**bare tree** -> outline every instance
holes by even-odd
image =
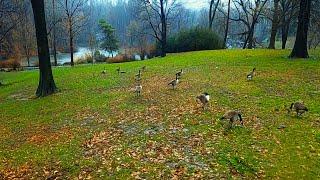
[[[272,21],[272,25],[270,37],[269,44],[268,48],[271,49],[275,49],[275,45],[276,37],[280,21],[279,14],[280,16],[280,12],[279,5],[280,0],[274,0],[273,3],[273,15],[271,21]]]
[[[224,39],[224,46],[227,47],[227,41],[229,29],[230,18],[231,4],[231,0],[228,0],[228,6],[227,10],[228,9],[227,11],[226,24]]]
[[[243,47],[243,49],[247,48],[251,49],[253,48],[254,40],[254,35],[255,27],[264,9],[264,7],[268,1],[269,0],[253,0],[255,1],[247,0],[233,0],[238,16],[238,18],[233,18],[231,19],[238,22],[242,22],[246,27],[246,32],[241,33],[241,35],[246,35],[245,41]]]
[[[88,47],[91,54],[90,57],[91,55],[92,60],[92,64],[96,63],[95,62],[95,52],[97,51],[98,47],[97,40],[95,36],[95,34],[91,33],[89,35],[88,44],[89,46]]]
[[[0,0],[0,43],[4,40],[5,36],[17,25],[15,22],[16,21],[12,21],[14,17],[13,14],[16,13],[16,8],[12,2],[7,0]]]
[[[176,7],[180,5],[177,1],[178,0],[151,0],[153,1],[145,0],[140,0],[141,6],[142,7],[141,12],[143,15],[141,16],[143,20],[147,22],[152,30],[152,36],[157,39],[161,46],[160,53],[161,56],[164,57],[166,56],[167,36],[168,22],[169,21],[174,17],[174,12]]]
[[[220,2],[220,0],[210,0],[209,5],[210,3],[209,10],[209,29],[212,29],[214,19]]]
[[[292,23],[292,22],[296,17],[299,11],[299,0],[280,0],[281,14],[281,23],[280,21],[281,27],[282,46],[282,49],[285,49],[289,33],[290,27]]]
[[[53,21],[52,34],[52,46],[53,50],[54,64],[56,66],[58,65],[57,60],[57,54],[56,39],[56,20],[57,22],[56,17],[56,5],[55,0],[52,0],[52,17]]]
[[[12,46],[14,42],[12,33],[19,23],[19,18],[17,10],[18,8],[17,3],[11,0],[0,0],[0,54],[6,56],[12,54],[13,54],[13,48]]]
[[[60,0],[59,3],[62,9],[64,10],[65,14],[65,24],[68,32],[69,40],[70,55],[71,61],[71,66],[74,66],[74,58],[73,53],[74,55],[74,41],[76,36],[82,29],[84,25],[85,17],[83,10],[87,1],[88,0]]]
[[[138,21],[132,21],[129,26],[127,34],[130,42],[130,46],[134,48],[139,55],[141,60],[143,60],[147,54],[148,46],[148,35],[149,33],[143,23],[142,23]]]
[[[89,50],[91,54],[92,62],[93,65],[95,62],[95,53],[98,48],[98,45],[97,41],[96,36],[95,30],[96,32],[95,23],[96,23],[94,18],[93,5],[93,0],[90,0],[89,3],[90,3],[89,8],[89,20],[88,18],[89,24],[89,35],[88,40]]]
[[[17,37],[17,41],[19,42],[19,48],[20,46],[23,54],[23,55],[27,60],[27,65],[30,66],[30,60],[32,53],[32,52],[35,48],[35,41],[36,41],[34,37],[35,32],[34,31],[33,23],[30,16],[31,14],[30,9],[31,11],[31,5],[29,1],[17,1],[17,4],[19,4],[19,9],[18,7],[17,11],[19,18],[19,22],[17,26],[16,31],[18,31],[19,37]]]
[[[320,20],[319,22],[320,16],[320,0],[315,0],[312,2],[311,13],[310,28],[309,32],[309,36],[308,45],[309,49],[313,48],[316,49],[320,44],[320,30],[319,32],[320,26]]]

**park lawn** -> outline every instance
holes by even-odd
[[[0,178],[61,178],[65,179],[98,178],[122,179],[133,178],[219,178],[316,179],[320,177],[320,50],[312,51],[310,60],[291,60],[287,58],[289,50],[219,50],[171,54],[164,58],[119,64],[80,65],[73,68],[65,67],[53,69],[54,75],[59,92],[51,96],[43,98],[34,98],[38,80],[38,71],[0,73],[0,79],[4,84],[0,89]],[[245,124],[243,128],[237,124],[232,129],[228,129],[228,122],[219,120],[224,112],[231,109],[242,111]],[[303,100],[310,111],[299,118],[293,114],[287,115],[287,109],[291,102]],[[134,76],[142,66],[148,67],[142,76],[143,93],[141,97],[136,97],[132,90],[135,86]],[[203,111],[194,97],[205,91],[212,95],[209,110]],[[177,89],[172,91],[166,84],[175,77],[175,73],[182,68],[185,72]],[[246,81],[246,74],[257,67],[257,74],[253,81]],[[115,72],[118,67],[127,72],[119,75]],[[107,71],[106,76],[100,73],[105,67]],[[281,125],[286,125],[285,129],[277,129]]]

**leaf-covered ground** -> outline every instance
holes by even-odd
[[[320,177],[320,51],[311,52],[312,58],[308,60],[287,60],[288,51],[270,50],[224,50],[222,51],[207,51],[177,54],[172,54],[165,58],[121,64],[104,64],[79,66],[72,68],[54,68],[55,80],[60,91],[53,95],[45,98],[35,99],[34,95],[38,79],[38,71],[0,73],[0,79],[4,84],[0,89],[0,179],[25,178],[79,179],[90,178],[142,178],[149,179],[153,177],[166,179],[171,178],[178,179],[183,178],[242,179],[316,179]],[[228,123],[219,119],[224,112],[232,109],[241,111],[244,117],[244,128],[237,124],[228,130]],[[300,118],[287,114],[287,109],[291,102],[302,100],[311,111]],[[141,97],[136,97],[133,91],[135,84],[134,76],[143,65],[148,68],[142,75],[143,92]],[[212,96],[209,108],[203,112],[195,97],[206,90]],[[181,68],[185,71],[177,90],[172,90],[167,84]],[[246,81],[246,75],[253,67],[257,67],[257,74],[253,81]],[[119,75],[115,72],[118,67],[127,72]],[[105,67],[107,71],[106,76],[100,73]],[[277,128],[285,125],[284,129]]]

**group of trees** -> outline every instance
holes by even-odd
[[[183,6],[183,1],[173,0],[134,0],[130,1],[122,0],[115,1],[107,0],[0,0],[0,55],[7,54],[16,54],[15,49],[22,50],[21,55],[28,58],[35,53],[35,41],[37,42],[40,72],[39,86],[36,94],[41,97],[55,92],[56,88],[51,71],[50,50],[54,56],[54,65],[57,65],[56,53],[58,49],[67,49],[70,53],[71,65],[74,65],[73,54],[76,44],[82,44],[89,47],[93,51],[100,47],[112,52],[118,49],[118,46],[135,49],[142,59],[147,55],[148,48],[157,42],[160,46],[158,55],[166,57],[168,38],[180,32],[193,27],[207,28],[217,34],[223,41],[225,47],[232,41],[237,41],[244,48],[253,48],[262,44],[267,38],[269,43],[268,47],[273,49],[277,38],[281,35],[283,49],[290,34],[296,36],[295,44],[290,57],[308,57],[307,48],[320,44],[319,31],[319,0],[230,0],[226,1],[210,0],[208,4],[208,8],[198,11],[187,9]],[[35,33],[37,40],[31,35]],[[310,32],[312,39],[307,37]],[[16,45],[22,47],[12,48]],[[34,12],[32,17],[31,8]],[[102,40],[102,43],[97,43]]]
[[[167,38],[179,32],[194,27],[207,27],[217,33],[224,41],[227,47],[253,48],[261,46],[272,49],[276,48],[276,40],[281,40],[283,49],[285,48],[289,37],[295,37],[300,4],[300,0],[210,0],[207,7],[201,10],[186,9],[182,0],[124,0],[45,0],[46,23],[48,30],[49,47],[54,60],[52,64],[57,65],[57,51],[70,52],[70,65],[74,64],[73,52],[79,47],[87,47],[95,51],[99,45],[99,33],[101,29],[98,23],[100,19],[104,19],[114,28],[119,47],[126,49],[130,48],[141,57],[149,51],[156,41],[161,45],[158,50],[158,55],[165,56],[165,49]],[[35,34],[30,0],[1,0],[3,4],[0,8],[5,9],[0,17],[0,24],[6,24],[6,27],[0,25],[0,40],[4,38],[1,42],[1,55],[14,55],[16,59],[24,59],[29,60],[30,56],[36,55],[35,36],[26,36],[26,34]],[[319,0],[310,0],[314,4],[311,6],[310,35],[308,42],[308,47],[316,47],[319,43],[319,34],[317,30],[319,24],[317,20],[319,16],[318,8]]]

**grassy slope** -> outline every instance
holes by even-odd
[[[286,57],[289,51],[253,50],[225,50],[196,52],[170,55],[163,59],[121,64],[109,64],[78,66],[74,68],[60,68],[54,69],[55,80],[61,91],[53,96],[39,99],[32,99],[38,80],[38,71],[33,71],[14,73],[1,73],[0,77],[6,85],[0,88],[0,176],[9,177],[19,176],[26,177],[56,176],[79,177],[171,177],[176,176],[193,177],[246,178],[284,178],[307,179],[320,177],[320,99],[320,52],[312,52],[313,59],[289,61]],[[236,127],[231,130],[226,129],[226,123],[217,119],[228,109],[238,109],[244,114],[245,128]],[[147,72],[143,74],[144,91],[142,98],[136,98],[130,89],[134,87],[133,76],[142,65],[147,65]],[[286,107],[295,100],[303,100],[311,111],[301,118],[286,115]],[[213,96],[209,110],[202,112],[194,97],[204,91],[208,92]],[[176,91],[171,90],[165,85],[174,77],[174,73],[182,67],[186,72],[181,83]],[[257,76],[252,82],[247,82],[245,76],[253,67],[257,67]],[[128,73],[119,76],[114,72],[118,65]],[[109,73],[104,76],[99,73],[105,66]],[[276,128],[281,124],[287,125],[283,131]]]

